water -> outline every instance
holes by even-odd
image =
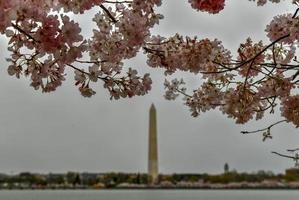
[[[52,191],[48,190],[49,191],[0,191],[0,200],[299,200],[299,190],[89,190],[91,191],[83,190],[76,190],[72,191],[68,190],[61,191],[55,190]]]

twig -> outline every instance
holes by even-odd
[[[269,130],[274,126],[280,123],[285,122],[286,122],[286,120],[282,120],[277,122],[273,124],[272,124],[269,126],[265,128],[253,131],[241,131],[242,134],[248,134],[260,132]]]
[[[175,88],[176,91],[181,94],[187,97],[192,98],[192,96],[188,94],[177,88]]]
[[[293,18],[295,18],[297,15],[299,11],[299,9],[298,7],[292,17]]]
[[[98,64],[102,63],[107,62],[106,60],[100,61],[85,61],[79,60],[75,60],[76,62],[81,63],[87,63],[94,64]]]
[[[299,150],[299,148],[295,148],[297,149],[287,149],[288,152],[294,152]]]
[[[296,161],[297,160],[299,159],[297,156],[290,156],[278,153],[279,152],[272,151],[271,153],[278,155],[282,157],[290,158]]]
[[[271,153],[278,155],[282,157],[289,158],[293,159],[295,162],[295,166],[298,166],[299,156],[299,154],[296,153],[295,156],[290,156],[282,154],[281,154],[277,152],[272,151]]]

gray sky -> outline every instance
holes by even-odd
[[[1,35],[0,70],[0,171],[5,173],[25,171],[44,172],[84,171],[101,172],[115,171],[130,172],[147,172],[147,162],[148,110],[152,102],[156,104],[158,119],[159,166],[162,173],[201,173],[205,172],[214,173],[221,173],[225,162],[239,171],[256,171],[261,169],[282,172],[287,168],[293,166],[293,161],[269,154],[273,150],[284,152],[286,148],[299,147],[298,138],[298,131],[292,124],[281,124],[273,129],[274,139],[263,143],[261,134],[241,135],[240,130],[253,130],[264,127],[280,119],[279,113],[257,122],[253,121],[245,125],[235,125],[233,120],[228,119],[217,110],[203,114],[197,118],[191,117],[187,107],[183,105],[181,100],[169,102],[163,98],[163,70],[153,70],[146,66],[144,56],[140,55],[134,59],[128,61],[126,66],[136,68],[141,72],[151,72],[154,83],[152,91],[147,96],[110,102],[108,94],[99,82],[97,89],[97,93],[92,99],[82,98],[74,86],[73,72],[68,71],[67,81],[56,92],[48,94],[42,94],[29,87],[29,81],[24,78],[17,80],[6,73],[7,65],[4,59],[7,55],[6,42]],[[165,36],[173,35],[178,32],[184,35],[213,38],[217,37],[222,40],[225,47],[235,51],[239,43],[244,41],[248,36],[252,36],[255,40],[266,39],[264,31],[266,25],[274,15],[288,11],[293,12],[292,7],[286,3],[256,8],[255,3],[244,0],[228,0],[225,10],[219,15],[211,15],[197,12],[190,7],[186,0],[164,0],[162,5],[159,9],[166,18],[153,30],[153,34],[159,34]],[[187,83],[193,89],[199,86],[199,78],[185,73],[179,73],[174,76],[180,77],[184,76]],[[85,34],[90,35],[91,28],[84,27]],[[91,20],[86,18],[80,17],[81,22]]]

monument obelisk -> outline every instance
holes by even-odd
[[[154,184],[157,183],[158,173],[158,158],[157,139],[157,129],[156,110],[154,104],[152,104],[150,108],[149,117],[149,142],[148,161],[148,170],[149,182],[150,184]]]

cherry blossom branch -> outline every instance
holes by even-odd
[[[157,52],[158,53],[162,53],[166,52],[162,50],[152,49],[147,47],[143,47],[143,48],[146,52],[153,53],[153,54]]]
[[[115,4],[122,3],[131,3],[134,1],[110,1],[106,0],[108,1],[104,1],[104,3],[111,3]]]
[[[297,163],[298,163],[299,157],[299,155],[297,154],[294,156],[290,156],[283,154],[273,151],[271,153],[275,154],[279,156],[292,159]]]
[[[248,69],[247,74],[245,78],[245,83],[247,82],[248,76],[254,62],[257,58],[271,47],[273,46],[280,41],[290,36],[290,33],[279,38],[272,42],[264,48],[253,57],[252,58],[247,60],[243,62],[231,63],[221,63],[214,61],[213,62],[213,63],[218,65],[225,69],[223,70],[213,72],[201,71],[202,74],[212,74],[225,73],[231,71],[237,70],[238,69],[246,64],[250,63],[250,65]],[[228,67],[225,65],[237,65],[234,67]]]
[[[277,122],[273,124],[272,124],[269,126],[265,128],[253,131],[241,131],[242,134],[247,134],[256,133],[264,131],[269,130],[274,126],[283,122],[286,122],[286,120],[281,120]]]
[[[275,51],[275,45],[273,45],[272,48],[272,52],[273,62],[275,66],[277,65]]]
[[[269,44],[262,50],[258,53],[252,58],[248,60],[247,60],[239,65],[240,66],[236,66],[235,69],[238,69],[240,67],[253,61],[259,56],[262,54],[271,47],[280,41],[290,36],[290,34],[288,34],[283,36],[282,36]]]
[[[100,61],[86,61],[78,60],[74,60],[79,63],[82,63],[89,64],[87,63],[92,64],[98,64],[102,63],[107,62],[106,60]]]
[[[262,108],[259,109],[261,110],[254,110],[257,112],[263,112],[271,108],[270,114],[271,113],[275,112],[274,111],[274,109],[276,105],[275,103],[277,96],[275,96],[271,97],[265,98],[261,100],[265,100],[266,99],[267,101],[270,105],[265,108],[260,109]],[[269,100],[272,99],[272,102]]]
[[[71,64],[65,64],[68,66],[74,69],[75,70],[76,70],[82,73],[88,75],[92,75],[90,73],[86,72],[85,71],[78,68]],[[107,81],[108,79],[108,77],[103,77],[97,76],[97,78],[102,79],[100,80]]]
[[[130,89],[131,79],[132,78],[129,73],[128,76],[119,78],[120,79],[115,79],[114,76],[109,76],[103,77],[97,76],[97,78],[103,81],[107,84],[109,85],[109,81],[110,83],[112,82],[117,86],[120,91],[127,91],[130,97],[134,95],[141,95],[139,94],[132,94],[130,93],[131,87]],[[71,64],[65,64],[68,66],[82,73],[83,74],[90,76],[92,76],[92,74],[84,71],[85,70],[80,70],[80,69]],[[114,89],[112,85],[107,87],[110,93],[117,95],[117,91]],[[89,87],[89,79],[88,82],[85,86],[86,90],[87,88],[89,93],[91,89]],[[141,77],[134,76],[136,77],[134,78],[140,79]],[[111,94],[111,99],[112,99],[114,95]],[[129,78],[129,80],[126,80],[126,78]],[[86,81],[82,82],[85,83],[85,82]],[[93,92],[92,94],[94,94]]]
[[[249,77],[250,72],[254,62],[254,60],[252,60],[249,67],[248,66],[248,70],[247,70],[244,82],[243,87],[244,92],[246,89],[247,81]]]
[[[175,92],[176,91],[183,95],[187,97],[192,98],[192,96],[188,94],[177,88],[175,88]]]
[[[117,23],[117,21],[107,8],[103,5],[101,4],[100,6],[109,17],[112,21],[113,23]]]
[[[292,17],[293,18],[295,18],[297,15],[299,11],[299,9],[298,7]]]
[[[292,152],[298,151],[299,149],[299,148],[294,148],[296,149],[287,149],[287,151]]]
[[[294,80],[298,77],[296,76],[299,76],[299,70],[297,70],[297,72],[292,76],[292,80]],[[297,59],[296,57],[294,61],[298,63],[299,63]],[[298,64],[298,66],[299,66],[299,65]]]
[[[12,27],[19,31],[21,33],[22,33],[30,39],[34,41],[35,42],[40,43],[40,41],[36,40],[36,39],[21,28],[16,24],[12,23],[11,22]]]
[[[276,105],[275,103],[277,96],[273,96],[275,97],[272,97],[272,101],[271,103],[269,99],[271,98],[267,98],[268,103],[270,104],[268,109],[270,109],[271,107],[271,109],[270,113],[274,113],[274,109]]]
[[[291,156],[283,154],[273,151],[271,153],[275,154],[282,157],[289,158],[295,161],[295,164],[297,167],[299,159],[299,154],[297,153],[296,152],[295,156]]]
[[[288,70],[291,69],[299,68],[299,65],[291,64],[285,64],[281,63],[276,64],[267,62],[263,63],[255,63],[256,65],[260,65],[273,68],[284,69]],[[234,70],[234,68],[225,67],[227,66],[225,65],[229,66],[234,65],[238,65],[241,63],[239,62],[224,63],[220,63],[213,61],[213,63],[219,65],[224,68],[229,70],[230,71]],[[282,67],[277,67],[278,64]]]

